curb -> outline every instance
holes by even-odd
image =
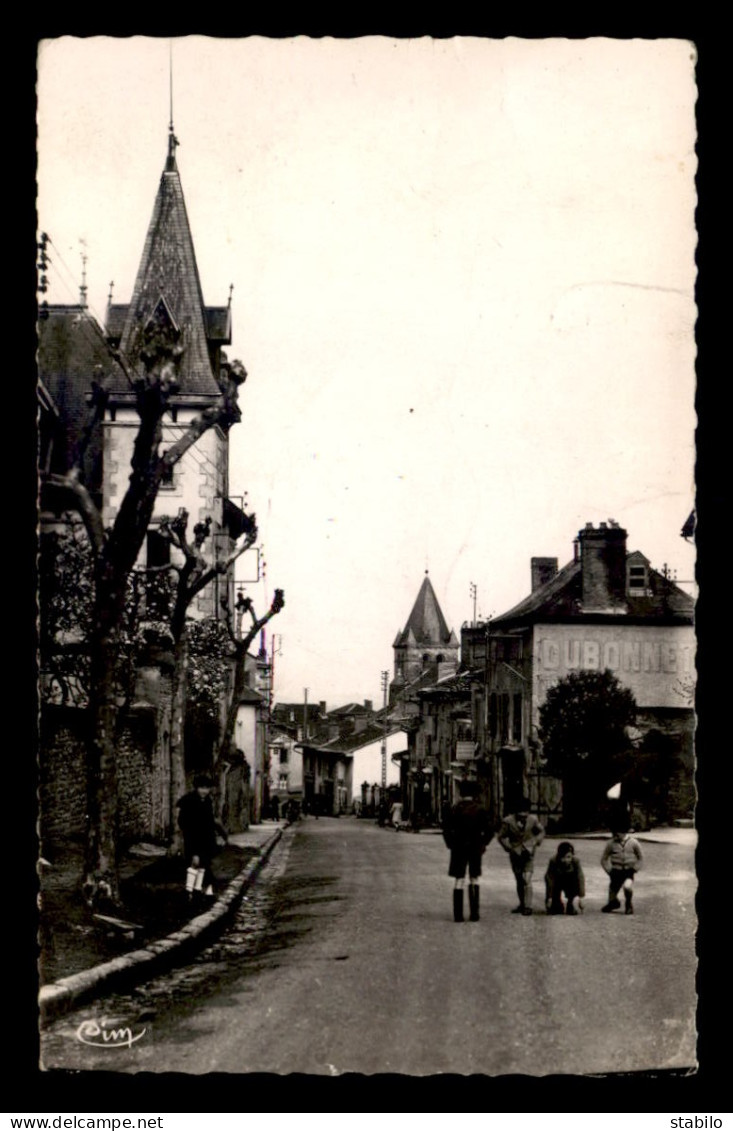
[[[646,832],[642,831],[635,832],[631,830],[631,835],[642,842],[669,845],[673,844],[685,846],[696,846],[697,840],[697,829],[685,829],[672,831],[695,834],[689,838],[679,839],[656,836],[653,831]],[[579,840],[611,840],[611,833],[602,833],[569,834],[563,839]],[[562,839],[558,834],[553,834],[553,839]]]
[[[142,971],[147,976],[160,973],[172,955],[191,951],[233,912],[245,889],[252,883],[267,861],[271,852],[282,837],[283,830],[279,827],[261,847],[258,855],[230,882],[225,890],[208,910],[192,919],[183,927],[170,935],[154,941],[145,946],[88,969],[43,986],[38,995],[39,1008],[42,1022],[48,1022],[62,1015],[103,987],[109,991],[128,981],[135,973]]]

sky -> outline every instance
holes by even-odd
[[[40,44],[38,89],[38,224],[51,238],[48,302],[76,302],[85,254],[90,307],[102,323],[112,280],[115,302],[129,302],[166,153],[172,82],[177,158],[206,304],[224,305],[233,284],[233,341],[227,355],[243,360],[249,375],[240,398],[244,420],[231,431],[230,491],[257,513],[266,576],[247,589],[263,612],[276,586],[285,589],[285,609],[272,623],[276,701],[325,700],[332,707],[368,698],[381,703],[380,672],[393,670],[392,643],[407,619],[427,569],[450,628],[473,619],[472,585],[479,618],[499,615],[528,594],[532,555],[572,559],[574,537],[587,522],[618,521],[656,569],[667,564],[687,591],[694,592],[695,551],[679,534],[694,504],[695,280],[695,51],[685,40],[423,38],[252,38],[60,38]],[[238,565],[240,580],[254,576],[247,557]]]

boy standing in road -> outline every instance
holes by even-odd
[[[523,798],[516,813],[505,816],[499,835],[499,842],[509,855],[519,898],[519,905],[513,909],[513,913],[532,915],[532,880],[534,855],[537,848],[544,838],[545,832],[537,817],[531,813],[529,799]]]
[[[614,831],[602,854],[601,865],[609,876],[609,902],[600,910],[609,913],[622,907],[617,895],[623,887],[626,915],[633,914],[633,887],[635,874],[641,867],[643,858],[639,841],[629,833],[625,823]]]
[[[454,922],[463,922],[463,897],[466,869],[469,873],[469,904],[471,921],[479,921],[479,878],[481,874],[481,858],[493,835],[488,812],[477,800],[478,788],[477,782],[467,780],[459,783],[460,799],[444,817],[442,830],[445,843],[451,851],[449,873],[455,880],[453,896]]]

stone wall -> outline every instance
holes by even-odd
[[[42,847],[47,843],[70,838],[83,837],[85,826],[86,801],[85,788],[85,768],[86,754],[82,736],[83,712],[77,709],[58,707],[46,707],[42,713],[40,733],[41,749],[38,760],[39,829]]]
[[[121,845],[150,837],[153,833],[153,814],[154,796],[157,791],[152,770],[156,735],[155,712],[151,708],[132,711],[118,742],[118,826]]]
[[[150,705],[130,710],[117,744],[119,809],[118,816],[119,841],[122,847],[143,839],[166,842],[169,829],[169,786],[167,752],[168,732],[161,729],[159,713]],[[84,734],[87,718],[84,710],[50,706],[42,712],[38,781],[39,785],[39,825],[42,844],[48,845],[69,839],[81,840],[85,832],[86,806],[86,756]]]

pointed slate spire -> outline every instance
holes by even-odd
[[[156,198],[130,305],[127,309],[120,341],[120,350],[135,371],[141,368],[140,355],[146,329],[161,308],[161,300],[180,333],[180,344],[183,348],[178,376],[179,397],[204,402],[219,395],[219,389],[212,369],[207,338],[206,314],[193,244],[175,153],[178,141],[170,124],[168,142],[168,153]]]
[[[427,572],[405,627],[395,643],[400,644],[437,645],[449,643],[453,635],[447,625]]]

